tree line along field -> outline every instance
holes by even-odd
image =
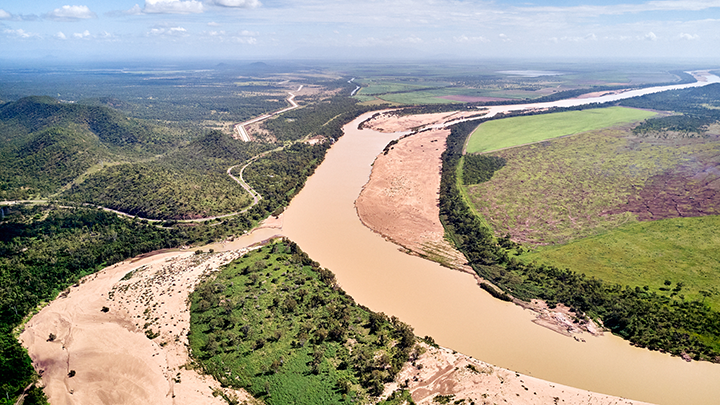
[[[687,114],[649,119],[638,126],[628,125],[599,129],[552,140],[557,132],[550,131],[545,123],[557,120],[567,113],[525,117],[524,130],[536,138],[534,144],[507,148],[484,156],[482,165],[478,166],[476,155],[465,155],[464,175],[475,179],[463,187],[474,210],[499,238],[504,235],[532,250],[519,249],[521,262],[567,269],[610,283],[616,283],[682,300],[701,302],[717,310],[720,306],[720,271],[718,250],[720,223],[720,136],[717,132],[713,108],[697,107],[695,103],[712,106],[715,88],[665,95],[652,95],[651,102],[644,100],[627,102],[647,108],[650,104],[683,105]],[[480,128],[492,123],[499,128],[521,119],[511,118],[483,123],[471,136],[477,136]],[[475,176],[475,171],[490,173],[483,178]],[[485,150],[499,147],[486,142]],[[684,120],[668,119],[673,117],[690,117]]]
[[[689,359],[720,362],[720,313],[709,306],[705,296],[714,294],[713,286],[707,285],[699,300],[686,296],[683,282],[676,280],[664,280],[658,289],[642,286],[623,285],[610,279],[602,279],[586,273],[592,269],[576,268],[563,268],[550,264],[524,261],[517,257],[526,251],[525,247],[513,241],[510,235],[497,235],[484,219],[473,210],[464,191],[462,166],[471,162],[475,179],[493,178],[493,172],[507,170],[504,160],[486,155],[470,155],[471,159],[463,159],[463,146],[476,125],[469,123],[460,123],[453,126],[447,141],[447,149],[444,154],[440,195],[440,217],[449,239],[461,250],[476,273],[499,288],[487,286],[492,295],[500,299],[529,301],[533,299],[544,300],[551,309],[560,303],[569,307],[575,322],[584,323],[590,318],[601,321],[603,326],[637,346],[666,352]]]
[[[612,107],[600,109],[594,109],[528,116],[514,117],[486,122],[482,124],[473,132],[468,141],[466,149],[467,153],[481,153],[550,139],[554,138],[626,123],[644,120],[656,114],[648,111],[619,107]]]

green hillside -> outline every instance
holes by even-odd
[[[124,164],[110,167],[88,176],[82,183],[73,186],[62,198],[81,203],[88,202],[146,218],[161,219],[191,219],[237,212],[247,207],[252,201],[252,197],[225,173],[229,167],[243,163],[253,156],[274,146],[269,144],[243,143],[214,130],[181,148],[153,161]]]
[[[0,184],[0,200],[25,199],[50,195],[95,165],[101,165],[108,162],[148,158],[171,149],[180,141],[170,132],[125,117],[121,114],[106,107],[61,103],[49,97],[29,97],[0,106],[0,168],[3,174]]]

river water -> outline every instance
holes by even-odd
[[[435,263],[401,252],[398,247],[362,225],[357,216],[354,202],[370,175],[372,162],[388,142],[399,135],[357,129],[358,123],[367,118],[371,112],[345,125],[345,134],[330,150],[325,160],[285,211],[282,233],[294,241],[315,260],[335,273],[341,286],[361,304],[397,317],[414,327],[418,336],[430,335],[440,344],[496,365],[547,380],[603,393],[662,404],[718,404],[720,396],[720,365],[701,362],[688,363],[678,358],[633,347],[621,339],[611,335],[595,338],[586,334],[582,343],[534,324],[534,314],[517,306],[493,298],[478,286],[470,275],[444,268]],[[575,105],[607,101],[658,91],[657,87],[605,97],[562,101],[551,103],[492,107],[491,113],[529,108]],[[708,76],[708,81],[670,88],[689,87],[720,81],[717,76]],[[268,235],[276,231],[264,230]]]

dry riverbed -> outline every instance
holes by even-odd
[[[50,404],[227,404],[218,394],[221,386],[210,377],[202,375],[188,366],[187,334],[190,324],[188,296],[203,275],[218,270],[220,266],[240,256],[246,249],[219,253],[167,252],[125,261],[86,277],[78,284],[70,288],[29,321],[20,337],[42,379]],[[225,394],[243,399],[250,398],[245,392],[224,390]]]

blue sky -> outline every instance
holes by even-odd
[[[581,2],[558,0],[518,1],[432,0],[145,0],[138,1],[58,0],[5,0],[0,5],[0,58],[89,59],[162,58],[227,59],[317,58],[322,57],[344,59],[355,57],[402,58],[456,57],[473,59],[507,57],[596,58],[665,58],[679,60],[695,58],[720,59],[720,0],[596,1]]]

